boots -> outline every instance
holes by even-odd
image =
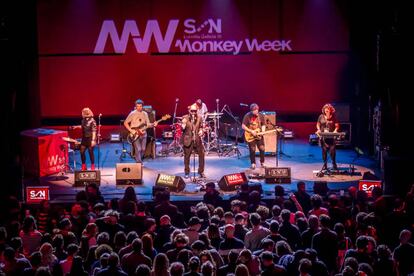
[[[95,170],[95,164],[92,163],[91,166],[91,170]]]
[[[81,169],[82,171],[86,171],[87,169],[87,168],[86,164],[82,164],[82,168]]]

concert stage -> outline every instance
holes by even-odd
[[[306,140],[285,140],[283,147],[283,151],[279,159],[279,167],[291,167],[292,184],[282,184],[287,193],[296,190],[296,183],[303,180],[306,184],[306,189],[312,193],[314,181],[326,181],[330,190],[338,191],[357,184],[365,172],[371,172],[378,175],[376,161],[364,156],[358,156],[353,149],[337,149],[337,158],[339,169],[343,172],[349,170],[350,165],[354,164],[356,169],[355,175],[340,174],[329,176],[317,177],[315,172],[319,171],[322,167],[321,150],[318,146],[310,145]],[[100,145],[101,192],[106,200],[116,197],[122,198],[126,186],[116,186],[115,168],[116,163],[130,163],[135,161],[128,156],[120,160],[122,152],[122,144],[105,142]],[[159,173],[175,175],[184,177],[183,157],[179,155],[158,156],[154,159],[145,159],[143,171],[143,184],[134,186],[139,199],[146,201],[152,200],[152,188]],[[249,162],[247,145],[239,144],[241,155],[239,159],[235,156],[219,156],[215,153],[206,154],[205,183],[210,181],[217,182],[224,175],[239,172],[245,172],[248,177],[254,174],[264,174],[264,169],[257,169],[253,171],[249,168]],[[84,187],[74,187],[74,173],[67,173],[63,176],[55,175],[33,179],[25,179],[25,185],[39,184],[50,188],[50,198],[52,203],[66,203],[75,201],[75,194]],[[204,193],[199,191],[200,184],[192,183],[190,179],[185,179],[186,187],[184,191],[179,193],[172,193],[171,201],[196,201],[201,200]],[[263,179],[256,179],[252,178],[250,183],[261,183],[264,193],[264,198],[273,197],[275,184],[266,184]],[[265,166],[273,168],[276,164],[275,156],[266,156]],[[76,168],[80,170],[80,159],[79,152],[75,151]],[[225,200],[235,192],[221,192]],[[69,163],[73,168],[73,162],[71,154]]]

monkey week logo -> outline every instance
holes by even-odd
[[[104,20],[102,24],[94,50],[95,55],[104,53],[108,40],[112,45],[115,53],[125,54],[128,42],[131,37],[137,53],[148,53],[152,37],[159,53],[167,54],[172,52],[185,53],[217,53],[238,55],[242,52],[269,52],[292,51],[291,44],[291,40],[261,40],[254,38],[247,38],[240,40],[225,40],[223,37],[223,29],[222,20],[209,18],[200,23],[193,19],[187,19],[183,21],[183,30],[182,38],[176,39],[177,34],[177,30],[180,25],[180,20],[176,19],[170,19],[164,33],[161,30],[158,20],[148,20],[143,35],[139,30],[138,26],[135,20],[125,20],[121,34],[117,30],[114,20]]]

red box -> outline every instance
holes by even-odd
[[[365,191],[369,197],[370,196],[372,195],[372,191],[374,187],[377,187],[382,188],[382,181],[380,180],[360,180],[359,182],[358,189],[361,191]]]
[[[49,187],[45,186],[36,186],[34,187],[26,187],[26,203],[31,204],[35,204],[39,203],[44,200],[50,201],[49,192]]]
[[[63,167],[68,164],[68,144],[62,138],[68,136],[68,132],[50,129],[45,129],[40,128],[36,129],[26,130],[21,132],[22,161],[24,173],[33,176],[46,176],[60,172]]]

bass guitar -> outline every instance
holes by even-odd
[[[133,143],[138,139],[144,135],[147,128],[150,128],[144,123],[137,127],[131,128],[135,130],[135,132],[133,133],[129,133],[129,136],[128,134],[127,139],[128,143],[132,144]],[[150,125],[152,125],[156,123],[158,124],[159,122],[167,120],[171,118],[171,115],[167,114],[163,116],[161,116],[163,117]]]

